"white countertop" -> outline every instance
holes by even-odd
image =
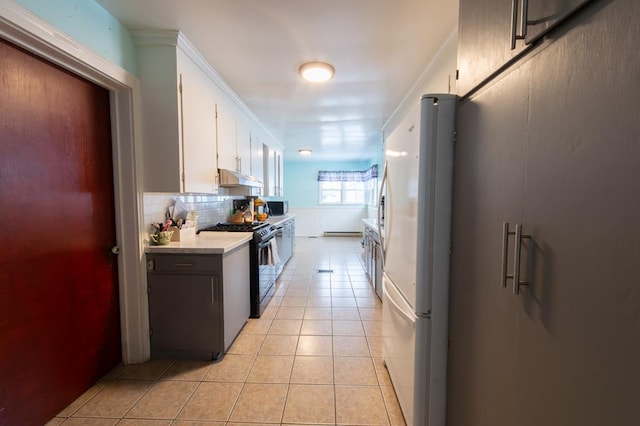
[[[377,232],[378,230],[378,223],[377,219],[373,218],[375,219],[362,219],[362,221],[367,227],[371,228]]]
[[[145,253],[161,253],[184,254],[223,254],[231,251],[249,242],[253,237],[253,232],[203,232],[192,238],[177,242],[172,242],[167,245],[149,245],[145,247]]]
[[[373,234],[376,241],[381,241],[379,240],[384,239],[384,226],[380,231],[382,231],[382,235],[381,237],[378,227],[378,221],[376,218],[372,219],[368,218],[366,219],[362,219],[363,224],[364,222],[365,227],[369,228],[370,230]]]
[[[266,221],[268,223],[274,226],[276,226],[288,220],[295,218],[295,214],[288,214],[284,215],[274,216],[269,216]]]

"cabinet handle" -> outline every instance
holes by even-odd
[[[191,263],[174,263],[174,266],[181,267],[190,267],[194,265]]]
[[[217,277],[212,277],[210,278],[211,288],[211,304],[215,304],[215,294],[216,282],[215,282]]]
[[[511,13],[511,28],[510,41],[511,39],[510,50],[514,50],[516,46],[517,32],[518,8],[518,0],[512,0]]]
[[[522,239],[530,239],[531,235],[522,235],[522,225],[517,224],[514,231],[509,231],[509,222],[503,222],[503,235],[502,254],[501,277],[501,286],[506,289],[507,285],[507,279],[513,279],[513,294],[518,296],[520,286],[528,285],[529,283],[525,281],[520,281],[520,271],[521,245]],[[512,275],[507,274],[508,246],[508,239],[509,235],[514,235],[514,267]]]
[[[520,10],[520,27],[517,38],[521,39],[525,39],[527,33],[528,19],[528,0],[522,0],[522,6]]]
[[[503,222],[502,247],[502,252],[501,275],[501,287],[506,288],[507,286],[507,279],[511,279],[513,277],[507,274],[508,247],[508,236],[514,234],[509,232],[509,222]]]
[[[525,40],[527,32],[527,27],[529,23],[528,18],[528,0],[512,0],[511,19],[511,42],[510,49],[513,50],[516,48],[516,40]],[[518,2],[521,2],[521,8],[518,7]]]
[[[524,281],[520,281],[520,268],[521,246],[521,239],[528,239],[531,237],[528,235],[523,235],[521,225],[516,225],[515,236],[514,268],[513,279],[513,294],[518,295],[520,286],[528,285],[528,282]]]

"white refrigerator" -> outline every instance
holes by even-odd
[[[383,254],[384,262],[383,285],[383,320],[382,353],[407,424],[417,426],[445,426],[448,299],[453,159],[455,132],[455,95],[428,94],[421,97],[420,103],[385,141],[385,168],[382,185],[386,191]]]

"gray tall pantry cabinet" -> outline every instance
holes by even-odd
[[[451,271],[447,424],[451,426],[539,425],[622,426],[640,425],[638,398],[640,391],[640,166],[640,63],[633,40],[640,40],[640,3],[633,0],[593,1],[554,30],[520,60],[458,104]],[[519,281],[524,282],[516,295],[512,276],[502,287],[503,223],[508,222],[510,232],[519,224],[525,237],[520,242]],[[507,234],[506,275],[514,276],[515,236]],[[460,33],[464,33],[467,7],[477,8],[477,0],[461,0]],[[489,36],[479,47],[488,51],[494,48]]]

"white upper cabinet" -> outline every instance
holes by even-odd
[[[275,151],[265,144],[263,144],[263,157],[264,189],[263,194],[266,196],[275,196],[275,169],[274,165]]]
[[[265,178],[264,187],[264,196],[283,197],[283,160],[282,151],[263,144],[264,168],[264,174]]]
[[[250,163],[251,175],[255,177],[264,183],[265,183],[264,174],[263,155],[263,151],[262,140],[265,138],[261,136],[261,132],[254,127],[250,132]]]
[[[218,154],[218,167],[222,169],[239,170],[239,165],[237,159],[236,145],[237,135],[237,125],[235,116],[232,105],[228,102],[218,102],[216,106],[217,116],[217,132]]]
[[[282,197],[284,196],[283,185],[284,164],[283,163],[283,154],[281,150],[276,150],[275,155],[275,161],[276,173],[275,171],[276,179],[276,195]]]
[[[251,165],[251,145],[250,147],[251,139],[251,128],[247,119],[238,119],[237,124],[236,155],[238,166],[237,170],[246,175],[252,175]]]
[[[251,128],[250,121],[244,117],[241,111],[228,102],[217,104],[218,150],[219,167],[237,171],[247,175],[253,175],[252,170],[251,143]],[[257,176],[260,180],[261,176]]]
[[[183,166],[184,180],[184,192],[218,193],[217,176],[215,110],[215,92],[210,81],[185,54],[178,50],[178,66],[181,84],[181,104],[182,146],[184,158]]]
[[[144,188],[146,192],[205,193],[218,193],[219,187],[218,169],[234,170],[264,180],[267,168],[264,163],[263,143],[273,146],[279,146],[240,98],[221,78],[179,31],[133,31],[134,39],[137,49],[138,67],[141,85],[144,168],[145,178]],[[270,168],[282,174],[281,154],[277,158],[274,151]],[[271,194],[281,193],[281,176],[277,182],[274,174]]]
[[[181,47],[179,32],[141,32],[135,34],[141,90],[144,166],[144,189],[150,192],[179,192],[218,193],[217,179],[215,117],[215,88],[202,69]]]

